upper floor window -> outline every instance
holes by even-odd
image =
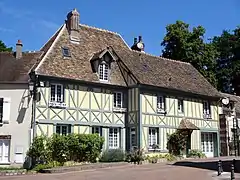
[[[204,118],[211,118],[211,114],[210,103],[208,101],[204,101],[203,104],[203,112]]]
[[[1,98],[0,99],[0,123],[2,123],[3,119],[3,103],[4,101],[3,100],[5,99]]]
[[[109,67],[107,63],[105,62],[101,62],[103,63],[99,64],[99,68],[98,71],[99,75],[99,79],[102,81],[108,81],[109,77]]]
[[[62,47],[62,53],[64,57],[71,57],[71,55],[69,49],[66,47]]]
[[[51,102],[63,102],[64,100],[64,90],[63,85],[59,84],[51,84]]]
[[[71,125],[57,125],[56,128],[56,133],[62,135],[66,135],[71,133]]]
[[[184,111],[184,103],[183,99],[178,99],[178,111],[181,113],[185,112]]]
[[[93,128],[92,126],[92,134],[99,134],[97,135],[102,136],[102,128],[98,126],[94,126]]]
[[[114,107],[121,108],[123,107],[123,94],[120,92],[115,92],[114,95]]]

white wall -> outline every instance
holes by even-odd
[[[32,102],[30,97],[28,93],[28,85],[26,84],[0,84],[0,98],[5,98],[9,100],[10,100],[10,110],[9,108],[4,110],[3,115],[5,112],[5,116],[8,112],[9,111],[8,121],[9,120],[8,124],[4,124],[0,126],[0,135],[11,135],[10,154],[10,162],[11,164],[16,163],[16,150],[20,153],[18,157],[23,157],[23,161],[25,157],[25,155],[29,147],[30,141],[31,113],[32,115]],[[22,151],[23,154],[21,154]]]

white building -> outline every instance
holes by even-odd
[[[0,52],[0,165],[19,165],[24,163],[26,153],[29,147],[31,138],[31,131],[32,99],[28,89],[29,89],[28,82],[29,77],[28,74],[30,70],[34,65],[41,54],[40,52],[22,52],[22,44],[19,40],[16,46],[16,52]]]

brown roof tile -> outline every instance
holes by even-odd
[[[178,128],[178,129],[185,130],[199,130],[199,128],[188,120],[186,119],[182,119]]]
[[[1,52],[0,55],[0,82],[27,82],[28,80],[28,73],[33,66],[37,61],[43,52],[37,52],[23,52],[22,58],[18,59],[15,58],[15,53],[11,52]]]
[[[150,55],[145,53],[141,53],[131,50],[121,37],[119,34],[112,32],[91,27],[84,25],[80,25],[79,35],[80,39],[80,44],[75,44],[70,42],[68,32],[65,25],[61,30],[55,39],[54,46],[45,56],[36,69],[37,74],[47,75],[50,76],[95,82],[98,82],[97,74],[92,72],[90,60],[93,56],[107,48],[109,46],[111,46],[120,59],[137,79],[142,84],[150,85],[165,88],[178,90],[201,95],[218,97],[219,93],[191,64]],[[127,86],[121,75],[119,67],[116,62],[113,66],[111,73],[111,78],[110,83],[116,85],[120,85]],[[69,47],[72,58],[63,58],[61,47],[63,46]]]

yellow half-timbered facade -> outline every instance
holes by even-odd
[[[142,148],[146,151],[153,151],[153,145],[158,145],[158,151],[167,153],[167,135],[178,129],[182,123],[189,123],[196,127],[192,132],[189,138],[188,149],[202,150],[209,157],[218,156],[219,152],[219,110],[218,105],[220,97],[219,93],[191,64],[151,55],[144,52],[144,44],[141,36],[134,38],[134,44],[130,48],[123,39],[120,34],[113,32],[85,25],[79,23],[79,14],[75,8],[67,16],[66,21],[41,49],[43,53],[40,59],[35,65],[30,73],[31,81],[35,83],[36,97],[34,105],[35,135],[43,135],[51,136],[54,132],[63,135],[70,133],[97,133],[105,138],[104,149],[117,148],[129,150],[135,147]]]

